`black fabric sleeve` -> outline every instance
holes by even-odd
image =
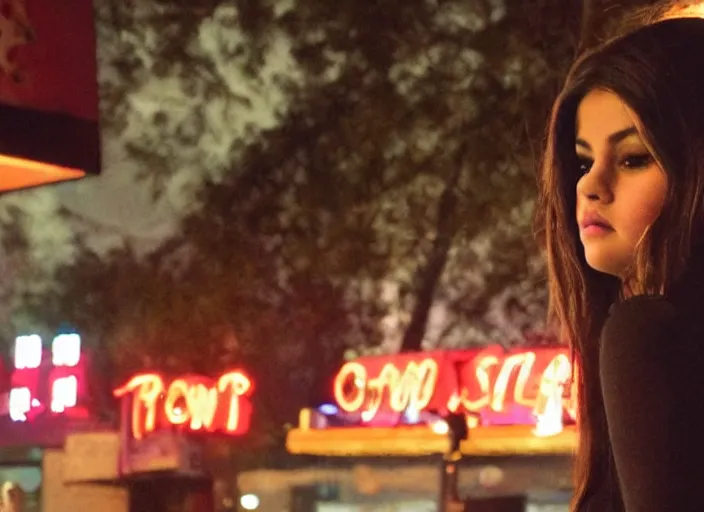
[[[701,356],[703,340],[690,340],[678,320],[675,308],[663,298],[636,297],[613,306],[602,332],[600,352],[600,377],[610,440],[626,512],[704,511],[704,483],[701,470],[702,440],[704,436],[704,422],[698,402],[702,401]]]

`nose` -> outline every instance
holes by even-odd
[[[581,177],[577,184],[577,195],[583,199],[590,201],[607,203],[613,200],[613,190],[612,177],[607,165],[605,165],[595,162],[590,170]]]

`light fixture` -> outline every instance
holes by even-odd
[[[435,434],[440,435],[447,435],[449,432],[449,426],[446,421],[442,419],[438,419],[431,424],[431,429]]]
[[[259,507],[260,503],[260,499],[254,494],[246,494],[241,496],[240,500],[240,504],[244,510],[255,510]]]
[[[318,407],[318,411],[322,414],[326,415],[331,416],[337,415],[339,413],[339,409],[336,405],[328,403],[324,403],[326,404],[323,404]]]

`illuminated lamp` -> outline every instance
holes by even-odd
[[[246,494],[240,497],[240,504],[243,509],[248,511],[257,510],[260,504],[260,499],[254,494]]]

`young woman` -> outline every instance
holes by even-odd
[[[548,259],[551,310],[572,345],[577,365],[580,445],[577,460],[574,510],[608,512],[704,511],[704,204],[704,19],[682,18],[655,22],[607,43],[576,61],[554,108],[547,144],[537,216]]]

